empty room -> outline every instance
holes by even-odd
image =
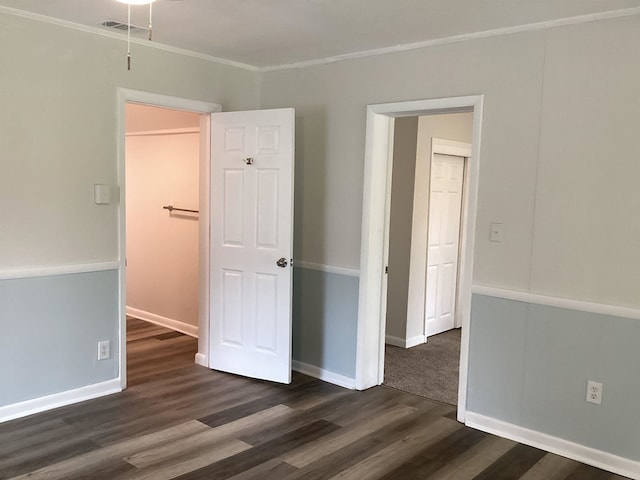
[[[639,385],[634,376],[640,367],[640,222],[639,157],[640,0],[541,1],[329,0],[310,1],[220,0],[0,0],[0,327],[0,478],[93,479],[299,478],[408,479],[640,479]],[[436,323],[458,332],[453,403],[388,386],[385,348],[408,350],[431,342]],[[397,163],[398,127],[422,119],[467,115],[465,138],[436,130],[415,143],[407,164]],[[126,111],[130,105],[191,113],[191,124],[159,124],[162,114],[152,109],[150,125],[133,128]],[[191,181],[162,162],[188,162],[167,143],[145,145],[154,137],[160,141],[189,137]],[[443,175],[456,180],[454,204],[439,202]],[[456,229],[437,245],[437,221],[449,212]],[[141,333],[131,316],[173,329]],[[144,182],[168,182],[161,195],[141,189]],[[455,259],[431,263],[446,243]],[[177,235],[189,230],[188,247]],[[149,351],[146,361],[128,356]],[[188,297],[175,296],[190,283]],[[156,232],[153,238],[129,237]]]

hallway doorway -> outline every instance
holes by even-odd
[[[458,270],[465,184],[465,165],[471,154],[470,142],[472,138],[473,114],[470,112],[398,117],[394,123],[392,181],[389,226],[389,249],[386,313],[384,384],[408,392],[453,405],[457,404],[457,396],[461,333],[461,321],[457,314]]]

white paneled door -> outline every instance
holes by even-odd
[[[211,157],[211,183],[210,368],[246,376],[286,383],[291,381],[292,232],[293,204],[294,109],[278,109],[257,111],[212,113]]]
[[[426,336],[434,335],[455,327],[455,308],[456,304],[460,229],[464,172],[464,157],[439,154],[434,154],[432,158],[429,207],[427,265],[426,285],[425,326]]]

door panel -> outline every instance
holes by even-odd
[[[432,173],[430,185],[426,294],[425,299],[425,330],[428,337],[455,327],[455,310],[458,269],[458,262],[464,167],[464,157],[434,154],[432,162]]]
[[[215,369],[257,378],[289,383],[291,375],[291,308],[292,270],[289,263],[292,256],[294,113],[293,108],[261,111],[217,113],[212,115],[211,228],[211,315],[210,367]],[[287,266],[283,268],[276,264],[281,257],[287,260]]]
[[[244,172],[241,170],[235,170],[229,169],[224,171],[224,182],[223,187],[224,195],[223,214],[224,222],[223,226],[224,236],[224,245],[229,246],[233,245],[242,246],[244,242],[243,230],[244,229],[242,213],[244,210]]]

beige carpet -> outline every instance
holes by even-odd
[[[384,384],[388,386],[434,400],[453,405],[457,405],[457,395],[458,383],[461,329],[456,329],[429,337],[427,343],[408,349],[387,345],[385,351],[385,361]]]

